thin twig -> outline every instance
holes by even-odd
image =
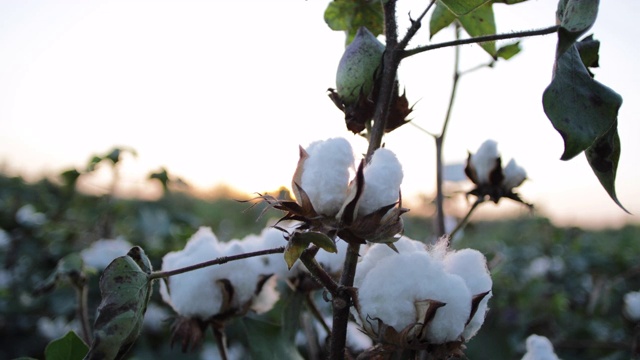
[[[455,99],[460,75],[459,68],[460,48],[456,46],[455,50],[453,82],[447,110],[440,135],[435,137],[436,153],[436,209],[437,231],[437,238],[438,238],[445,234],[444,216],[443,171],[443,144],[450,120]],[[455,29],[455,34],[457,41],[460,37],[460,26],[456,22]]]
[[[432,0],[427,7],[419,17],[415,20],[411,19],[411,26],[408,30],[404,37],[398,45],[398,50],[404,50],[409,42],[421,27],[422,20],[424,17],[433,6],[437,0]]]
[[[227,347],[226,334],[223,326],[213,326],[213,331],[216,342],[219,352],[220,356],[222,360],[227,360],[228,358],[228,351]]]
[[[457,233],[459,231],[465,226],[474,210],[475,210],[477,206],[481,204],[484,200],[479,198],[474,203],[465,216],[456,226],[451,232],[449,235],[450,239],[454,239],[453,238]]]
[[[546,35],[556,33],[560,27],[560,25],[555,25],[553,26],[536,30],[532,30],[502,34],[498,34],[482,36],[477,37],[446,42],[423,46],[408,50],[404,50],[400,57],[403,59],[423,52],[445,47],[449,47],[477,43],[509,39],[527,37]]]
[[[433,138],[437,137],[437,135],[431,132],[416,124],[414,121],[409,121],[411,122],[407,123],[413,126],[417,129],[427,134],[428,135],[433,137]]]
[[[239,260],[254,257],[272,254],[281,253],[285,252],[285,246],[264,250],[246,253],[230,256],[225,256],[189,266],[169,271],[163,271],[154,272],[149,275],[149,279],[151,280],[168,277],[192,271],[210,266],[223,264],[227,262]]]

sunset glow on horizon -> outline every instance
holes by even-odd
[[[102,154],[117,145],[136,149],[138,157],[125,157],[121,171],[121,190],[127,194],[155,187],[146,180],[147,175],[163,166],[202,193],[223,184],[247,194],[289,187],[298,158],[298,146],[332,137],[347,137],[358,155],[366,151],[366,140],[347,131],[340,111],[328,99],[326,89],[335,86],[335,71],[344,47],[344,33],[329,30],[322,17],[328,1],[251,1],[227,2],[151,0],[92,2],[31,0],[0,2],[0,143],[0,171],[28,177],[54,176],[71,167],[82,169],[93,154]],[[622,151],[616,180],[619,200],[633,215],[626,215],[607,195],[582,155],[568,162],[559,161],[564,144],[542,110],[542,92],[551,79],[556,37],[552,35],[522,40],[523,52],[512,59],[462,76],[444,149],[446,164],[462,163],[486,138],[496,140],[504,164],[512,158],[527,170],[529,178],[518,191],[556,224],[595,227],[640,223],[640,74],[636,65],[640,50],[632,45],[640,30],[629,25],[640,11],[639,2],[603,2],[595,27],[588,32],[601,41],[600,68],[595,69],[596,79],[622,95],[624,102],[618,114]],[[451,88],[453,50],[449,48],[413,56],[402,63],[398,78],[411,104],[415,104],[412,121],[433,133],[440,132]],[[435,184],[435,148],[432,137],[407,124],[385,137],[386,147],[394,151],[404,166],[403,198],[416,205],[433,195]],[[514,6],[494,6],[499,33],[553,26],[556,1],[531,0]],[[491,59],[476,45],[462,46],[462,69],[469,69]],[[505,213],[524,215],[528,210],[502,201],[499,206],[486,205],[479,215],[498,217]],[[423,1],[399,1],[400,32],[407,28],[407,15],[423,11]],[[107,169],[83,183],[84,190],[102,192],[110,179]],[[410,47],[429,43],[428,25],[423,28]],[[447,29],[430,40],[435,43],[451,40],[453,32]]]

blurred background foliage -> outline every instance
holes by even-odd
[[[0,358],[8,359],[20,356],[43,358],[46,344],[71,329],[80,329],[75,318],[76,300],[72,286],[61,286],[42,296],[33,292],[54,270],[58,261],[68,254],[81,251],[100,239],[122,238],[145,249],[156,269],[160,268],[162,258],[167,252],[182,249],[188,238],[201,226],[209,226],[222,241],[260,232],[277,212],[268,212],[262,218],[263,205],[251,207],[232,198],[203,199],[183,190],[174,190],[171,178],[164,169],[150,176],[148,182],[161,181],[164,191],[162,198],[152,201],[83,194],[75,189],[75,181],[93,168],[81,172],[73,170],[64,172],[59,179],[43,179],[32,184],[19,177],[0,175]],[[614,230],[588,231],[577,228],[557,228],[544,218],[528,217],[501,221],[473,222],[466,227],[463,236],[453,240],[452,248],[473,247],[484,253],[490,265],[494,283],[487,320],[478,335],[469,342],[467,352],[469,359],[519,359],[524,352],[524,341],[529,334],[545,335],[553,342],[559,356],[564,359],[629,359],[634,325],[626,322],[622,314],[622,300],[625,293],[640,290],[640,226],[629,226]],[[129,358],[182,359],[216,358],[217,352],[208,345],[201,351],[185,355],[181,353],[179,344],[172,349],[169,340],[173,313],[155,291],[145,321],[145,327]],[[429,241],[433,233],[432,219],[407,215],[404,233],[411,238]],[[89,316],[92,323],[100,298],[98,288],[99,270],[89,274]],[[230,346],[234,345],[234,334],[241,333],[248,320],[239,320],[229,328]],[[100,159],[92,158],[93,167],[107,158],[116,170],[118,158],[111,151]],[[278,306],[264,319],[276,319],[288,306]],[[213,344],[213,336],[207,334],[207,343]]]

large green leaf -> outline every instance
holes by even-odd
[[[618,110],[622,103],[622,98],[615,91],[596,81],[590,75],[581,60],[577,47],[573,46],[556,61],[554,78],[543,94],[543,105],[546,115],[563,138],[565,148],[561,159],[566,160],[570,159],[589,147],[599,138],[612,128],[617,119]]]
[[[438,2],[435,7],[430,19],[430,37],[432,38],[436,33],[452,24],[456,20],[457,16],[446,7],[442,3]]]
[[[494,14],[491,1],[477,8],[472,12],[459,17],[460,24],[471,37],[476,37],[486,35],[492,35],[496,33],[496,28]],[[496,43],[492,41],[490,42],[480,43],[480,46],[494,58],[496,54]]]
[[[249,316],[245,316],[240,320],[242,324],[242,328],[245,334],[244,338],[247,343],[247,348],[249,349],[252,359],[257,360],[287,359],[288,360],[303,360],[303,358],[296,348],[295,342],[291,340],[288,336],[284,336],[282,327],[266,321]]]
[[[556,55],[557,59],[561,57],[566,50],[570,48],[576,40],[590,28],[593,26],[597,17],[599,0],[560,0],[558,6],[556,14],[558,22],[561,27],[558,32],[558,41]]]
[[[66,335],[49,343],[45,349],[45,360],[81,360],[88,353],[88,346],[79,338],[75,332],[69,331]]]
[[[451,24],[458,18],[461,25],[466,32],[472,37],[476,37],[486,35],[492,35],[496,33],[496,28],[494,14],[491,2],[486,2],[485,4],[475,7],[473,11],[462,15],[457,15],[447,7],[438,2],[430,20],[430,36],[432,37],[438,32]],[[479,45],[493,57],[496,58],[496,47],[495,42],[486,42]]]
[[[602,185],[616,204],[626,212],[628,212],[618,200],[615,189],[615,181],[619,157],[621,152],[620,141],[617,129],[617,123],[616,121],[609,131],[605,135],[601,137],[590,147],[584,152],[590,165]]]
[[[151,293],[151,287],[152,283],[149,278],[151,267],[150,261],[141,248],[136,246],[131,249],[127,255],[116,258],[105,270],[100,280],[100,288],[102,300],[98,309],[98,314],[95,324],[94,338],[90,350],[85,359],[103,360],[122,359],[127,352],[133,345],[141,330],[144,316]]]
[[[382,6],[380,1],[358,0],[337,0],[330,2],[324,14],[325,21],[332,30],[341,31],[345,31],[347,34],[346,46],[352,41],[359,28],[364,26],[375,36],[383,33],[384,29],[384,18]]]
[[[491,0],[439,0],[439,2],[445,5],[451,11],[458,16],[467,14],[481,6],[488,3]]]

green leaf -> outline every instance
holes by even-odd
[[[507,5],[511,5],[523,2],[528,0],[494,0],[494,3],[503,3]]]
[[[554,78],[543,94],[543,105],[545,113],[564,140],[564,152],[561,159],[566,160],[570,159],[589,147],[612,127],[617,119],[618,110],[622,103],[622,97],[611,89],[594,80],[589,74],[582,61],[576,47],[572,46],[561,58],[556,61]]]
[[[442,3],[438,2],[431,16],[429,25],[430,37],[431,39],[436,33],[452,24],[456,19],[456,15],[452,12],[445,6]]]
[[[95,324],[94,338],[90,350],[85,359],[122,359],[127,352],[133,345],[141,330],[144,316],[151,293],[151,287],[152,283],[149,278],[150,269],[150,261],[141,248],[136,246],[131,249],[127,255],[116,258],[105,270],[100,280],[100,288],[102,300],[98,309],[98,314]]]
[[[292,291],[288,286],[286,291],[281,299],[283,305],[283,309],[281,313],[281,321],[282,329],[281,327],[282,336],[286,339],[293,342],[300,328],[300,315],[304,309],[305,297],[306,297],[305,293],[298,291]]]
[[[45,347],[45,360],[81,360],[87,353],[89,348],[73,331],[69,331],[66,335],[61,338],[52,341]]]
[[[479,7],[470,13],[459,17],[460,24],[471,37],[476,37],[486,35],[494,35],[496,32],[496,28],[494,14],[492,6],[490,2]],[[478,44],[494,58],[496,55],[496,46],[494,41],[491,41]]]
[[[71,283],[71,284],[78,287],[83,286],[86,279],[84,272],[84,263],[81,257],[78,253],[71,253],[59,260],[55,269],[44,282],[38,285],[33,294],[39,295],[53,291],[59,283],[68,279]]]
[[[501,47],[497,50],[496,55],[497,58],[501,58],[505,60],[508,60],[519,53],[521,52],[520,42],[516,42],[516,43],[506,45]]]
[[[580,57],[583,63],[587,68],[592,67],[599,67],[599,50],[600,42],[593,39],[593,35],[591,35],[575,43],[577,49],[580,55]]]
[[[561,27],[558,32],[558,41],[556,53],[556,59],[558,59],[563,55],[565,51],[569,49],[580,36],[593,26],[597,17],[599,0],[560,0],[558,6],[556,14],[558,22]]]
[[[629,213],[618,200],[615,189],[615,181],[619,157],[621,152],[620,141],[617,129],[617,120],[608,132],[601,137],[590,147],[584,152],[593,171],[599,180],[601,184],[616,204],[626,212]]]
[[[337,31],[346,31],[347,35],[346,46],[352,41],[358,29],[362,26],[366,27],[375,36],[384,33],[384,20],[383,9],[380,1],[358,0],[337,0],[330,2],[324,14],[324,20],[331,29]]]
[[[294,236],[302,237],[307,244],[312,243],[324,250],[331,253],[337,253],[337,248],[334,240],[333,240],[325,234],[319,232],[311,231],[307,231],[309,232],[298,233]]]
[[[302,253],[310,244],[310,240],[304,237],[305,236],[300,236],[301,232],[295,232],[291,237],[288,242],[284,252],[285,263],[286,262],[289,270],[299,258]]]
[[[285,336],[281,326],[249,316],[245,316],[240,319],[245,335],[243,338],[249,342],[247,348],[249,349],[252,359],[257,360],[285,359],[290,360],[302,360],[304,359],[298,351],[294,341]]]
[[[467,14],[485,4],[489,3],[490,0],[439,0],[439,2],[443,4],[453,13],[458,16]]]

